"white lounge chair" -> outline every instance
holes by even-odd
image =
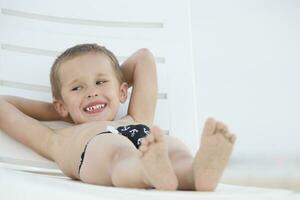
[[[190,0],[177,1],[167,0],[162,1],[156,0],[149,1],[131,0],[124,1],[120,0],[105,1],[101,0],[64,0],[39,1],[31,0],[22,1],[12,0],[0,0],[1,5],[0,26],[0,41],[1,45],[0,54],[0,95],[16,95],[51,102],[49,75],[50,67],[56,56],[65,49],[79,43],[98,43],[107,47],[115,53],[121,62],[134,51],[142,47],[149,48],[154,54],[157,62],[159,89],[158,102],[155,123],[159,125],[171,135],[175,135],[181,139],[195,152],[197,148],[199,138],[198,134],[200,130],[197,123],[197,105],[195,91],[195,77],[192,54],[192,44],[190,18]],[[199,199],[257,199],[276,198],[281,199],[293,195],[288,191],[224,185],[220,184],[216,191],[211,193],[178,191],[174,192],[163,192],[152,190],[142,190],[95,186],[72,180],[64,176],[54,163],[47,160],[23,145],[13,140],[1,131],[0,133],[0,199],[106,199],[174,199],[178,198]],[[46,122],[48,126],[55,127],[68,126],[68,124],[60,122]],[[127,108],[125,104],[120,111],[119,116],[123,115]]]

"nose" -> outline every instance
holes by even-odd
[[[88,93],[88,98],[97,97],[98,95],[97,91],[94,89],[95,90],[90,90]]]

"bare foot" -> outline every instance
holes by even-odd
[[[195,186],[196,190],[201,191],[213,191],[216,187],[220,179],[232,153],[232,149],[236,139],[235,135],[231,134],[228,130],[226,126],[220,122],[218,122],[211,118],[206,121],[203,131],[201,140],[201,144],[200,148],[197,153],[194,160],[193,167],[195,182]]]
[[[165,140],[163,133],[161,129],[157,127],[153,127],[150,134],[145,138],[144,138],[140,147],[139,147],[146,176],[150,182],[156,189],[163,190],[176,190],[178,185],[178,181],[168,156],[168,150],[167,143]]]

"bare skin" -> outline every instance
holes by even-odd
[[[163,134],[161,129],[158,127],[153,127],[151,130],[151,134],[144,138],[142,144],[139,149],[141,153],[141,155],[144,171],[150,183],[158,189],[173,190],[177,189],[178,185],[178,181],[169,158],[168,151],[168,145],[166,140]]]
[[[108,57],[100,53],[89,53],[67,60],[60,66],[59,75],[61,83],[61,97],[57,97],[52,104],[22,98],[6,96],[0,96],[0,128],[12,137],[31,148],[47,159],[55,161],[66,176],[92,184],[121,187],[146,188],[155,188],[163,190],[214,190],[222,174],[230,156],[235,137],[229,133],[224,125],[211,119],[205,125],[200,148],[194,159],[187,146],[178,139],[172,136],[164,136],[161,130],[157,127],[151,129],[152,133],[146,137],[140,148],[136,149],[132,142],[119,134],[98,134],[106,130],[107,126],[114,127],[142,123],[152,128],[157,96],[157,87],[156,68],[153,55],[145,49],[141,49],[121,65],[127,83],[119,83]],[[119,120],[114,120],[120,104],[126,102],[128,84],[134,88],[130,101],[127,116]],[[45,126],[39,120],[51,121],[62,120],[72,122],[74,126],[54,130]],[[81,156],[88,142],[84,160],[81,164]],[[80,174],[78,168],[82,164]]]
[[[115,121],[90,122],[83,124],[77,125],[66,128],[55,130],[56,133],[52,139],[53,143],[52,141],[50,148],[54,161],[58,164],[60,168],[64,173],[66,175],[74,179],[80,179],[78,172],[78,167],[81,159],[80,156],[84,149],[86,144],[96,135],[101,132],[105,131],[107,126],[112,126],[116,127],[136,123],[129,117],[125,117],[124,119]],[[111,154],[116,151],[106,148],[104,152],[100,154],[107,155],[99,160],[103,163],[109,162]],[[108,141],[105,143],[109,146],[112,141]],[[111,137],[110,133],[107,137]],[[123,141],[119,141],[121,145]],[[113,146],[112,148],[117,148]],[[104,185],[109,185],[108,183]]]
[[[59,130],[56,138],[55,147],[53,147],[54,158],[60,167],[64,174],[75,179],[79,179],[86,183],[110,186],[114,185],[121,187],[150,188],[154,187],[159,190],[176,190],[178,186],[178,181],[169,158],[168,146],[168,142],[161,129],[157,127],[151,128],[151,133],[143,140],[139,149],[135,148],[128,139],[122,136],[113,134],[104,134],[94,138],[95,135],[104,131],[107,125],[116,126],[136,123],[129,118],[127,118],[122,121],[106,122],[91,122],[85,125],[81,125],[70,127],[66,129]],[[97,146],[93,154],[86,154],[85,159],[86,161],[90,155],[94,161],[93,166],[89,165],[88,172],[91,176],[85,174],[86,162],[83,163],[82,167],[81,174],[78,174],[78,168],[80,161],[80,156],[87,142],[93,138],[92,142],[89,143],[89,147],[93,145]],[[95,173],[91,173],[94,169]],[[90,152],[88,147],[87,152]],[[86,128],[88,125],[89,129]]]
[[[193,169],[195,182],[195,189],[203,191],[210,191],[215,189],[220,179],[232,153],[232,149],[236,139],[236,136],[230,133],[225,125],[220,122],[215,121],[215,120],[211,118],[206,121],[203,131],[202,135],[200,148],[196,154],[193,165]]]
[[[203,129],[200,147],[194,158],[191,169],[184,172],[186,179],[192,172],[192,178],[179,186],[182,189],[194,189],[198,191],[213,191],[217,186],[231,155],[233,146],[236,139],[235,135],[231,134],[223,123],[215,121],[216,120],[210,118],[206,122]],[[140,150],[145,173],[150,185],[154,186],[158,189],[163,189],[174,190],[178,185],[178,181],[182,182],[183,177],[178,176],[178,172],[176,177],[170,162],[170,152],[168,153],[168,144],[161,130],[157,127],[153,127],[151,130],[151,134],[146,137],[139,149]],[[184,162],[187,167],[190,163],[189,158],[184,161]]]

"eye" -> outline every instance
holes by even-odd
[[[77,86],[77,87],[72,88],[72,91],[77,91],[81,89],[81,86]]]
[[[96,84],[99,85],[103,84],[104,83],[108,81],[97,81]]]

